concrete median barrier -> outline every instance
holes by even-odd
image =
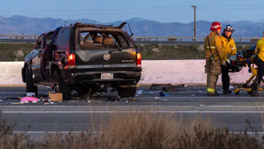
[[[140,82],[140,84],[149,84],[156,83],[160,84],[165,83],[179,84],[198,85],[206,85],[206,76],[204,67],[205,65],[205,60],[146,60],[142,62],[143,71],[142,76]],[[243,83],[249,78],[251,74],[248,72],[248,68],[244,67],[240,72],[234,73],[230,73],[230,75],[231,83],[236,84]],[[221,84],[221,76],[219,76],[218,83],[219,84]]]
[[[23,62],[0,62],[0,85],[3,86],[15,85],[16,86],[22,85],[24,84],[22,80],[21,71],[21,70],[23,66]]]
[[[161,84],[168,83],[177,84],[200,85],[206,85],[206,75],[204,71],[205,60],[142,60],[142,75],[141,79],[139,83],[141,85],[149,85],[154,83]],[[23,62],[0,62],[0,86],[23,85],[25,84],[22,82],[21,73],[21,69],[23,66]],[[234,73],[230,73],[231,83],[243,83],[252,75],[248,72],[248,68],[244,67],[240,72]],[[221,84],[221,75],[218,80],[218,84]]]

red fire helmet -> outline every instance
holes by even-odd
[[[217,29],[221,29],[222,27],[220,23],[221,22],[213,22],[211,25],[210,31],[211,30],[212,31],[216,31]]]

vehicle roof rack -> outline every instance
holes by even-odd
[[[122,22],[119,26],[107,25],[93,24],[87,24],[78,22],[72,25],[75,27],[88,27],[103,28],[121,28],[126,24],[128,24],[126,22]]]

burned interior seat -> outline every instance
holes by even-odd
[[[94,43],[101,43],[101,45],[103,41],[103,37],[101,36],[96,36],[94,40]]]
[[[81,42],[84,44],[93,44],[94,42],[91,38],[92,35],[90,33],[88,34],[84,37],[84,40],[83,38]]]
[[[106,47],[113,47],[114,43],[114,41],[112,37],[107,36],[107,38],[106,36],[103,40],[103,46]]]
[[[87,39],[84,41],[81,40],[80,43],[81,48],[86,49],[98,49],[102,48],[103,37],[102,36],[98,36],[96,35],[93,39],[92,41],[88,39]]]
[[[86,39],[88,40],[84,40],[84,44],[93,44],[94,43],[93,40]]]

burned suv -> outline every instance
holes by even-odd
[[[119,26],[110,26],[87,24],[77,23],[64,27],[60,27],[53,31],[40,35],[33,50],[24,58],[24,66],[22,69],[22,76],[23,80],[26,84],[26,92],[34,92],[37,94],[38,89],[37,85],[43,85],[53,87],[55,91],[63,94],[63,99],[70,99],[73,90],[80,94],[93,93],[109,87],[116,89],[120,97],[133,97],[136,92],[136,85],[140,79],[141,75],[141,55],[140,51],[136,46],[131,36],[125,31],[122,29],[128,29],[131,31],[130,26],[124,22]]]

